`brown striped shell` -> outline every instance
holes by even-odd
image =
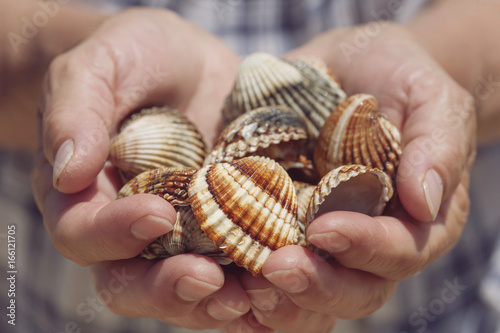
[[[293,181],[296,192],[298,207],[298,211],[297,218],[300,231],[305,234],[305,228],[307,217],[307,211],[313,192],[316,188],[316,185],[311,185],[307,183],[299,181]]]
[[[117,199],[131,195],[142,193],[147,193],[157,195],[166,200],[173,205],[177,213],[177,218],[172,231],[158,238],[146,247],[139,256],[146,259],[155,259],[166,258],[175,255],[185,253],[198,253],[213,257],[221,261],[221,263],[228,263],[227,258],[210,239],[208,239],[195,218],[189,204],[188,187],[192,177],[197,169],[158,168],[153,170],[145,171],[124,185],[118,194]]]
[[[317,216],[332,211],[350,211],[357,212],[373,216],[381,215],[384,209],[386,204],[391,198],[393,194],[393,189],[390,177],[384,172],[378,169],[371,168],[361,165],[347,165],[336,168],[323,177],[312,193],[307,209],[306,226]]]
[[[139,256],[146,259],[158,259],[167,258],[176,255],[186,253],[193,253],[202,254],[207,256],[216,258],[221,264],[226,264],[230,262],[227,257],[204,233],[193,214],[192,210],[190,206],[181,206],[176,207],[177,219],[172,231],[158,238],[146,247]]]
[[[111,141],[109,157],[112,163],[117,167],[122,178],[125,182],[146,170],[163,167],[186,167],[199,168],[203,163],[206,152],[206,147],[201,134],[193,123],[178,111],[164,107],[155,107],[148,109],[144,109],[133,115],[123,124],[119,134]]]
[[[233,90],[227,98],[222,113],[225,126],[242,114],[249,111],[263,106],[278,105],[285,105],[304,115],[312,124],[313,135],[317,136],[326,119],[334,108],[347,97],[336,81],[327,75],[316,65],[303,61],[288,62],[265,53],[256,53],[246,57],[240,66]]]
[[[196,170],[192,168],[182,168],[167,167],[145,171],[131,180],[122,187],[117,195],[117,199],[140,193],[147,193],[159,196],[166,200],[174,206],[184,206],[189,205],[188,188],[189,183]]]
[[[359,164],[384,171],[394,178],[399,162],[402,151],[400,134],[397,128],[383,115],[378,111],[378,103],[374,96],[366,94],[358,94],[349,97],[346,101],[339,105],[330,116],[322,129],[315,145],[314,160],[316,167],[321,175],[324,175],[334,168],[344,165],[353,164]]]
[[[295,168],[304,169],[302,168],[312,169],[312,154],[306,156],[312,139],[308,122],[300,115],[291,109],[283,106],[272,106],[255,109],[240,116],[224,129],[205,161],[205,165],[216,163],[227,162],[247,156],[255,155],[268,157],[273,159],[286,169]]]
[[[297,243],[297,206],[295,190],[292,181],[284,169],[276,162],[268,158],[253,156],[226,163],[218,163],[206,166],[198,171],[193,177],[188,190],[192,209],[201,227],[209,238],[239,266],[244,267],[254,275],[259,275],[265,261],[272,251],[284,246]]]

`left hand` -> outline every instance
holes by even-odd
[[[357,318],[365,316],[380,308],[392,295],[398,282],[415,274],[452,248],[459,238],[466,221],[469,209],[468,186],[470,169],[475,155],[475,135],[476,125],[472,98],[448,76],[411,34],[400,27],[383,22],[346,30],[334,30],[321,35],[290,54],[290,58],[313,55],[325,60],[348,94],[370,93],[379,99],[381,110],[401,131],[404,149],[397,177],[397,191],[402,204],[391,216],[370,217],[362,214],[349,212],[331,212],[317,217],[308,230],[307,237],[312,244],[330,253],[337,261],[329,262],[306,249],[296,246],[283,247],[270,255],[263,268],[264,278],[252,278],[248,273],[240,279],[251,300],[255,326],[259,324],[285,332],[329,332],[335,324],[336,318]],[[359,46],[359,34],[378,26],[380,34]],[[243,321],[228,325],[229,331],[241,324],[252,328],[252,320]]]

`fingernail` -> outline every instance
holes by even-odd
[[[348,238],[341,234],[337,232],[328,232],[330,233],[313,234],[308,237],[308,240],[314,245],[330,253],[337,253],[345,251],[351,247],[351,242]]]
[[[310,284],[309,278],[298,268],[294,268],[289,270],[281,270],[265,275],[264,276],[271,282],[280,288],[287,292],[292,293],[298,293],[302,292],[308,288]]]
[[[213,298],[206,304],[207,313],[215,319],[224,321],[233,320],[240,317],[248,311],[240,311],[236,309],[239,307],[237,304],[223,304],[218,298]]]
[[[53,168],[53,187],[57,188],[58,179],[60,175],[70,160],[74,153],[74,143],[72,139],[68,139],[62,143],[57,152],[56,155]]]
[[[173,229],[173,224],[169,221],[163,218],[150,215],[141,218],[131,224],[130,229],[131,233],[139,240],[150,240],[160,236],[169,232]]]
[[[263,311],[273,311],[279,303],[281,298],[280,292],[276,289],[271,287],[264,289],[246,290],[247,294],[249,297],[253,307]]]
[[[217,286],[209,283],[198,280],[189,276],[182,276],[178,281],[175,287],[175,291],[179,298],[185,301],[190,302],[197,301],[201,300],[210,295],[221,288],[221,286]]]
[[[424,192],[427,204],[432,220],[435,220],[437,216],[441,204],[443,193],[443,183],[441,178],[437,172],[433,169],[429,169],[424,177],[423,186]]]

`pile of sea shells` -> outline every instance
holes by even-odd
[[[179,112],[167,107],[144,109],[128,118],[110,145],[110,159],[117,168],[125,184],[119,192],[117,199],[139,193],[151,193],[162,197],[174,206],[177,212],[177,220],[173,231],[155,240],[139,256],[148,259],[160,259],[183,253],[197,253],[212,257],[222,264],[235,263],[258,276],[266,259],[272,251],[287,245],[311,246],[305,238],[307,227],[317,215],[336,210],[354,211],[374,216],[382,214],[394,191],[395,177],[401,153],[400,135],[397,129],[378,109],[378,102],[372,95],[360,94],[348,97],[322,61],[315,59],[287,61],[261,52],[245,57],[238,72],[233,90],[227,98],[222,111],[223,131],[210,149],[195,125]]]

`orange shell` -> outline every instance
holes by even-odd
[[[297,204],[295,190],[291,179],[282,167],[271,159],[253,156],[244,158],[228,163],[219,163],[207,166],[201,169],[194,175],[188,190],[192,208],[195,216],[208,237],[239,266],[244,267],[255,276],[260,274],[263,264],[271,252],[283,246],[296,244],[298,231],[297,218]]]
[[[314,159],[316,167],[322,176],[337,167],[350,164],[359,164],[384,171],[394,178],[399,162],[402,151],[400,134],[396,127],[391,123],[378,111],[378,103],[374,96],[364,94],[357,94],[350,97],[336,108],[328,118],[320,132],[315,148]]]

